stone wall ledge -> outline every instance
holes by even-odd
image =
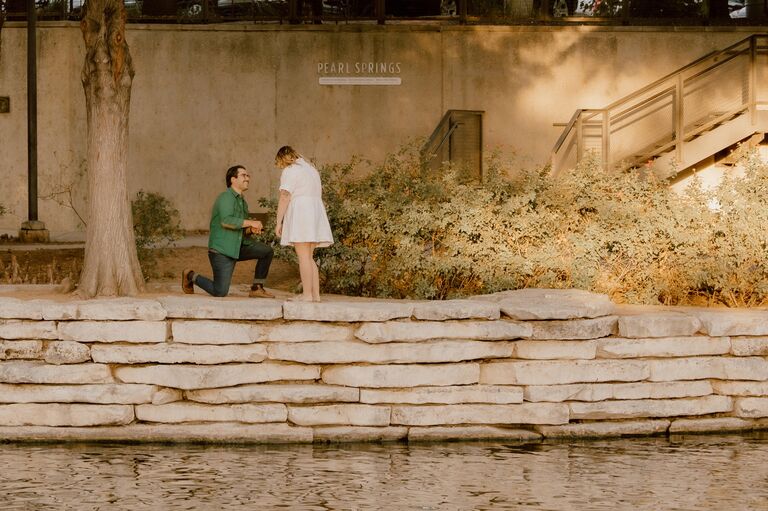
[[[731,417],[717,417],[713,418],[694,418],[676,419],[672,421],[669,430],[669,434],[696,433],[712,433],[735,432],[768,429],[768,419],[757,420],[753,420]]]
[[[617,307],[604,295],[577,290],[559,289],[525,289],[475,297],[459,300],[432,301],[360,299],[345,297],[329,297],[322,303],[311,303],[274,300],[256,300],[237,297],[215,298],[204,295],[172,295],[155,298],[102,298],[90,300],[72,300],[65,296],[54,299],[37,299],[25,300],[9,296],[0,296],[0,319],[20,319],[61,321],[74,320],[124,321],[137,320],[151,321],[173,319],[260,320],[270,321],[276,319],[337,322],[378,322],[399,319],[433,320],[437,321],[475,319],[496,320],[503,316],[516,320],[550,320],[589,319],[612,315]]]
[[[699,433],[768,429],[768,311],[614,306],[605,296],[575,290],[521,290],[449,301],[375,300],[333,297],[319,303],[180,295],[89,300],[0,298],[0,441],[38,440],[269,443],[428,441],[491,439],[525,443],[550,439]]]
[[[44,441],[59,442],[63,441],[76,442],[90,441],[99,442],[141,442],[251,444],[312,443],[313,439],[313,432],[311,428],[298,427],[285,424],[257,424],[251,425],[232,423],[213,423],[211,424],[181,424],[177,425],[157,424],[134,424],[118,427],[0,427],[0,441],[20,441],[37,442]]]

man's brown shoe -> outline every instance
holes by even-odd
[[[275,296],[264,289],[265,288],[261,285],[252,286],[252,287],[249,293],[249,297],[254,298],[275,298]]]
[[[194,294],[194,285],[190,277],[193,271],[189,269],[185,269],[182,273],[182,278],[181,283],[182,289],[185,294]]]

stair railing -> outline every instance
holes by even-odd
[[[421,154],[428,166],[436,169],[445,162],[461,165],[477,179],[482,179],[482,111],[462,110],[449,109],[445,113],[421,150]]]
[[[550,159],[553,175],[576,165],[588,151],[594,153],[606,169],[624,170],[649,163],[662,154],[673,151],[676,160],[682,163],[685,144],[721,123],[741,115],[749,115],[754,126],[758,110],[768,105],[768,96],[765,84],[768,76],[768,34],[752,35],[722,50],[713,52],[601,109],[580,109],[575,112],[555,144]]]

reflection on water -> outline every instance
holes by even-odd
[[[572,510],[611,509],[684,510],[768,510],[768,433],[745,436],[701,436],[519,445],[499,443],[387,444],[380,445],[294,446],[102,445],[0,444],[0,510],[188,509],[193,510],[258,509],[320,510],[330,509],[447,510],[501,509]]]

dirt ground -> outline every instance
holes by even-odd
[[[51,248],[28,250],[13,250],[11,245],[0,245],[0,284],[59,284],[64,278],[68,278],[73,282],[77,282],[82,268],[84,250],[80,248]],[[207,255],[207,249],[203,247],[157,249],[157,276],[148,280],[149,288],[162,284],[172,289],[175,284],[180,283],[180,275],[184,269],[189,268],[204,275],[211,276],[210,266]],[[294,292],[300,280],[297,267],[286,262],[274,259],[271,266],[266,288],[289,292]],[[256,261],[245,261],[237,264],[232,282],[232,289],[243,288],[252,282]]]

